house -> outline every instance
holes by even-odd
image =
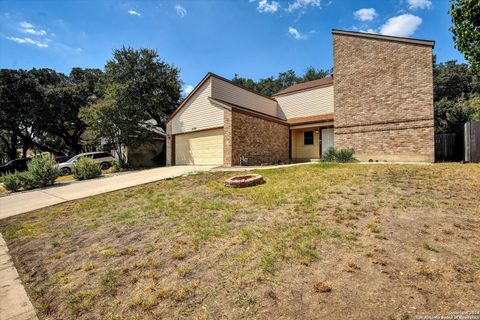
[[[268,97],[238,86],[230,81],[212,73],[207,74],[167,121],[167,165],[216,165],[233,166],[242,164],[257,165],[289,160],[319,159],[329,147],[354,149],[356,158],[365,161],[411,161],[434,162],[433,82],[432,57],[433,41],[337,30],[333,30],[334,76],[295,85]]]
[[[164,130],[159,126],[155,120],[151,119],[145,122],[142,126],[150,132],[150,135],[147,140],[143,139],[140,142],[138,135],[130,135],[126,144],[122,144],[120,148],[121,154],[122,152],[123,161],[132,167],[152,167],[166,164],[165,163],[165,144],[166,134]],[[106,150],[112,146],[108,144],[107,139],[101,139],[100,144],[100,150]],[[118,162],[119,160],[118,150],[110,149],[111,153]],[[97,149],[95,145],[93,151]]]

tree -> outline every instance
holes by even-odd
[[[467,61],[469,61],[472,67],[472,72],[477,75],[480,75],[480,2],[477,0],[450,0],[450,5],[451,7],[449,12],[452,18],[452,25],[450,29],[453,33],[453,38],[455,43],[455,47],[463,53]]]
[[[2,140],[3,147],[7,152],[7,159],[12,160],[17,157],[17,149],[20,145],[23,150],[23,156],[25,156],[27,151],[31,144],[31,140],[35,137],[35,132],[33,128],[36,101],[40,100],[41,92],[37,84],[27,71],[2,69],[0,72],[0,103],[0,140]]]
[[[480,96],[474,95],[468,99],[462,98],[458,100],[449,100],[445,98],[435,103],[435,109],[436,131],[438,133],[442,133],[457,132],[462,129],[465,123],[473,120],[480,121]]]
[[[318,70],[311,66],[306,69],[306,70],[303,76],[303,78],[299,79],[299,82],[304,82],[311,81],[319,79],[324,78],[331,74],[331,70],[318,69]]]
[[[480,119],[480,84],[477,77],[472,74],[470,67],[466,64],[459,64],[455,61],[446,61],[448,62],[438,64],[434,62],[434,79],[435,125],[437,133],[458,132],[466,122]]]
[[[151,119],[155,120],[157,125],[165,129],[167,119],[171,113],[175,111],[179,104],[182,83],[179,77],[179,69],[172,66],[160,59],[156,51],[144,48],[139,50],[123,47],[122,49],[114,50],[113,59],[109,60],[105,66],[105,70],[107,86],[110,90],[109,96],[116,100],[116,104],[129,105],[136,110],[140,110]]]
[[[270,77],[261,79],[256,82],[252,79],[239,77],[237,73],[231,81],[243,87],[267,96],[271,96],[284,89],[295,84],[319,79],[328,76],[331,72],[330,70],[316,69],[313,67],[308,67],[303,76],[299,77],[298,78],[294,70],[289,70],[285,72],[280,72],[277,77]]]
[[[79,154],[82,150],[82,136],[86,129],[86,125],[79,117],[79,112],[81,108],[93,103],[103,95],[98,85],[102,75],[102,71],[98,69],[87,69],[73,68],[68,77],[64,75],[48,69],[32,70],[36,75],[37,79],[42,83],[42,87],[44,91],[44,98],[42,111],[38,113],[36,124],[43,133],[43,140],[45,144],[51,140],[56,141],[57,147],[59,138],[63,147],[59,148],[71,154]]]
[[[88,124],[91,135],[90,139],[97,142],[103,139],[110,145],[115,152],[120,166],[124,166],[126,161],[123,147],[129,143],[129,137],[134,136],[142,141],[146,140],[149,136],[149,131],[141,125],[146,119],[144,113],[134,107],[125,104],[117,103],[112,97],[107,97],[94,104],[81,110],[80,116],[83,121]]]
[[[458,64],[457,61],[447,61],[447,62],[434,65],[434,100],[439,101],[444,98],[448,100],[454,100],[463,96],[467,97],[473,93],[477,92],[480,93],[480,87],[469,71],[469,66],[466,64]]]
[[[181,95],[180,91],[182,83],[179,78],[179,70],[161,60],[155,50],[145,49],[135,50],[131,48],[123,48],[114,51],[114,56],[112,60],[108,61],[105,67],[105,76],[103,85],[105,92],[105,96],[94,104],[81,110],[80,117],[88,126],[93,140],[103,139],[112,146],[121,165],[125,164],[123,148],[128,143],[129,147],[141,144],[149,139],[154,134],[151,129],[155,126],[165,127],[167,118],[178,106]]]

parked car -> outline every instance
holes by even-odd
[[[58,156],[54,156],[54,160],[58,163],[62,163],[67,161],[73,157],[74,156],[64,155],[56,155]]]
[[[20,172],[27,171],[28,169],[27,165],[31,158],[25,158],[21,159],[18,159],[9,161],[9,162],[2,166],[0,166],[0,175],[6,174],[9,173],[14,173],[15,171]]]
[[[102,170],[106,170],[113,164],[114,159],[110,153],[104,152],[89,152],[85,153],[79,154],[64,162],[59,164],[59,167],[61,175],[68,175],[72,173],[73,167],[78,160],[83,157],[87,157],[92,158],[95,162],[99,164]]]

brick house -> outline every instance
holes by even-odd
[[[250,165],[269,164],[290,159],[319,159],[329,147],[344,148],[353,148],[358,160],[399,161],[434,161],[433,85],[432,56],[433,41],[333,30],[334,66],[334,76],[295,85],[279,92],[269,98],[238,86],[230,81],[212,73],[207,74],[172,115],[167,123],[167,165],[183,165],[194,164],[234,166],[245,162]]]

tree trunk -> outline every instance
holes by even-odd
[[[8,146],[8,153],[9,160],[15,160],[17,157],[17,152],[16,148],[18,140],[18,137],[16,133],[12,133],[11,137],[10,138],[10,143]]]
[[[28,141],[24,140],[23,139],[22,150],[22,158],[26,158],[27,157],[27,153],[30,145]]]

